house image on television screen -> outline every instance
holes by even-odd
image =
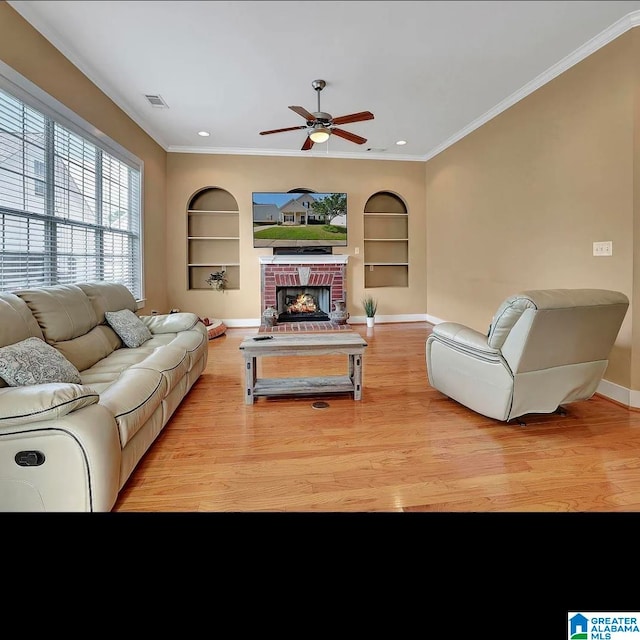
[[[254,247],[286,247],[339,246],[347,246],[347,193],[253,193],[252,212]]]

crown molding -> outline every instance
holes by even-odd
[[[371,153],[331,152],[327,151],[313,150],[308,151],[271,149],[243,148],[230,148],[178,146],[170,145],[166,150],[170,153],[208,154],[213,155],[244,155],[267,156],[276,156],[306,158],[312,157],[317,158],[383,160],[406,161],[424,162],[424,158],[420,156],[397,154]]]

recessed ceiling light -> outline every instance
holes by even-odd
[[[199,130],[198,135],[204,137],[209,137],[210,135],[210,133],[206,131],[200,131]]]
[[[399,146],[404,145],[408,143],[404,140],[398,140],[396,143],[396,145],[401,145]]]

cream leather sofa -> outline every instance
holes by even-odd
[[[205,368],[208,355],[207,329],[193,312],[139,317],[151,332],[151,338],[136,348],[128,348],[105,320],[105,312],[137,309],[136,301],[127,288],[117,284],[97,282],[0,293],[0,347],[20,343],[28,338],[40,338],[53,347],[78,369],[81,384],[62,382],[9,387],[0,377],[0,511],[110,511],[128,478]]]
[[[607,367],[609,356],[629,305],[629,299],[620,292],[596,289],[554,289],[526,291],[505,299],[494,315],[487,335],[455,322],[446,322],[436,325],[426,341],[426,359],[429,384],[452,399],[483,415],[505,422],[530,413],[553,413],[563,404],[590,398],[595,392]]]

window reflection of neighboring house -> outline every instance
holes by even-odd
[[[0,206],[36,213],[45,213],[45,203],[43,199],[46,193],[46,169],[43,146],[44,142],[44,133],[26,134],[23,139],[4,132],[0,132]],[[66,162],[58,156],[54,156],[55,170],[56,194],[55,213],[62,217],[95,223],[95,212],[90,199],[85,198],[80,187],[70,172]],[[23,174],[26,180],[22,180]]]
[[[26,134],[24,138],[0,131],[0,208],[5,210],[5,219],[0,218],[0,230],[3,234],[0,248],[5,262],[12,259],[20,263],[28,258],[37,270],[43,268],[45,251],[44,222],[31,222],[32,238],[27,246],[27,234],[19,231],[24,228],[23,217],[18,215],[12,216],[10,210],[39,214],[48,214],[46,195],[46,170],[43,133]],[[84,231],[73,228],[73,220],[95,223],[97,218],[90,198],[85,198],[80,187],[70,172],[66,161],[56,155],[54,160],[55,176],[55,216],[62,224],[66,220],[71,221],[67,233],[57,233],[58,243],[56,261],[59,279],[75,280],[77,255],[86,255],[88,238]],[[33,224],[43,226],[42,242],[39,247],[34,244]]]

